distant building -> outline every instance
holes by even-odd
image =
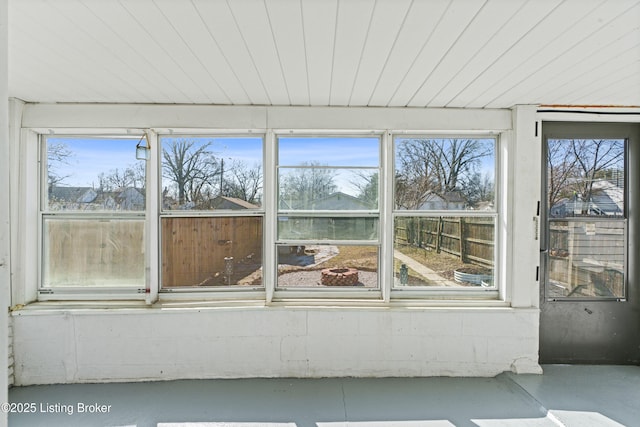
[[[79,187],[51,186],[49,190],[49,209],[56,210],[106,210],[110,211],[117,210],[143,210],[145,206],[145,198],[144,189],[139,189],[131,187],[105,192],[88,187]]]
[[[585,215],[620,216],[623,215],[624,203],[624,189],[607,180],[603,180],[594,182],[592,194],[590,200],[583,200],[579,195],[569,198],[563,198],[551,207],[549,216],[558,218]]]
[[[254,209],[258,209],[259,206],[239,198],[230,197],[222,196],[218,196],[211,201],[211,209],[231,210]]]
[[[435,193],[427,193],[425,200],[418,208],[418,210],[464,210],[466,205],[466,200],[461,196],[459,192],[448,192],[442,195],[439,195]]]

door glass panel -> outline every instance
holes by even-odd
[[[547,269],[545,294],[548,299],[561,298],[625,298],[626,247],[627,223],[625,216],[625,141],[621,139],[547,139],[547,214],[548,218],[547,237]]]
[[[553,220],[549,221],[549,244],[547,296],[551,298],[572,297],[604,297],[623,298],[625,294],[624,279],[626,222],[618,220]]]

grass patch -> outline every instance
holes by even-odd
[[[366,271],[378,271],[378,248],[374,246],[339,246],[339,253],[335,256],[322,263],[317,266],[319,269],[330,268],[348,267]]]
[[[454,270],[470,265],[462,262],[457,258],[445,253],[438,253],[432,250],[428,250],[412,246],[397,245],[395,249],[403,254],[408,256],[432,270],[436,273],[449,280],[454,280]]]

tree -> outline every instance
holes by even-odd
[[[363,180],[359,183],[355,183],[355,184],[359,191],[358,198],[368,203],[373,206],[377,206],[378,198],[379,174],[376,172],[367,174],[363,172],[357,175]]]
[[[162,175],[175,185],[174,191],[178,203],[181,207],[190,202],[197,204],[212,198],[217,191],[214,187],[215,178],[220,175],[220,165],[213,153],[208,149],[212,142],[201,144],[194,140],[184,139],[176,139],[163,148]],[[169,188],[163,194],[169,193]]]
[[[397,164],[398,168],[396,183],[396,204],[407,209],[415,209],[423,203],[430,194],[442,196],[448,193],[462,190],[462,185],[470,180],[479,167],[483,159],[490,156],[494,153],[494,144],[480,139],[405,139],[400,142],[397,151]]]
[[[311,201],[328,196],[334,193],[337,189],[335,182],[335,172],[317,162],[303,162],[299,168],[291,169],[290,172],[282,176],[281,189],[281,199],[284,199],[293,208],[307,209],[311,207]]]
[[[129,166],[123,170],[118,169],[118,168],[110,170],[108,174],[102,173],[98,174],[99,182],[99,186],[100,190],[108,192],[120,189],[132,188],[145,189],[145,168],[143,163],[140,162]]]
[[[547,187],[548,205],[549,209],[559,202],[562,198],[570,197],[569,182],[578,174],[576,166],[577,160],[569,146],[564,140],[548,140],[547,149]]]
[[[469,206],[475,207],[481,202],[490,202],[494,200],[494,181],[491,175],[487,173],[483,175],[479,172],[474,172],[469,178],[465,180],[461,193]]]
[[[70,159],[73,155],[73,153],[65,143],[60,142],[54,143],[51,142],[47,144],[47,173],[49,192],[54,187],[60,184],[72,174],[64,175],[60,174],[59,168],[63,165],[68,165]]]
[[[606,179],[606,174],[615,175],[623,168],[624,156],[624,141],[605,139],[600,140],[559,139],[548,141],[547,150],[547,188],[549,209],[564,198],[573,198],[574,202],[581,202],[581,214],[588,214],[590,202],[593,196],[598,190],[594,189],[594,183]]]
[[[588,214],[588,204],[594,194],[594,190],[593,186],[598,174],[615,166],[621,168],[624,158],[624,143],[619,140],[571,140],[571,145],[581,179],[575,180],[573,185],[576,194],[580,195],[583,202],[582,210],[582,214]]]
[[[223,195],[241,199],[251,203],[257,204],[261,202],[261,197],[263,185],[262,174],[262,168],[260,164],[256,164],[251,168],[245,163],[234,159],[228,173],[232,179],[224,179]],[[225,176],[228,174],[225,171]]]

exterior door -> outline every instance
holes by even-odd
[[[545,122],[543,126],[543,190],[542,213],[540,357],[540,363],[587,363],[638,364],[640,360],[640,253],[640,212],[640,124]]]

